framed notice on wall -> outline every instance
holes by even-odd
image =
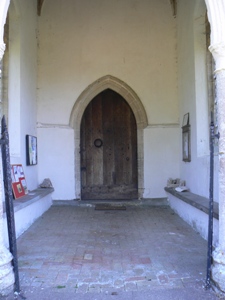
[[[22,165],[20,164],[15,164],[11,166],[11,167],[12,186],[14,198],[17,199],[29,193],[28,192],[28,191],[25,177]]]
[[[183,118],[182,135],[182,141],[183,157],[183,161],[186,162],[190,162],[191,160],[191,148],[190,141],[191,143],[190,136],[190,130],[189,117],[189,113],[186,113]]]
[[[37,164],[37,137],[29,135],[26,135],[26,161],[28,166],[35,165]]]

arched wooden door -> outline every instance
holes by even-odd
[[[80,150],[81,156],[81,198],[84,200],[99,199],[104,200],[109,199],[135,199],[138,197],[137,168],[137,129],[135,117],[128,103],[117,93],[109,89],[107,89],[96,96],[88,105],[83,115],[81,125],[81,146]]]

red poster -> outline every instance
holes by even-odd
[[[12,187],[14,196],[15,199],[19,198],[23,196],[28,193],[28,191],[25,177],[22,165],[20,164],[16,164],[11,166]]]

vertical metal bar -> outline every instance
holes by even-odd
[[[212,256],[212,252],[213,232],[213,201],[214,181],[214,138],[216,137],[215,133],[214,132],[214,127],[213,114],[211,111],[210,137],[210,172],[209,193],[209,210],[208,231],[208,243],[207,264],[206,284],[206,288],[209,288],[211,285],[211,274]]]
[[[4,184],[5,196],[5,200],[7,220],[8,227],[9,245],[11,254],[12,252],[13,258],[12,262],[13,266],[15,279],[15,292],[20,292],[19,274],[18,269],[17,249],[16,240],[15,223],[14,218],[14,214],[13,199],[12,190],[11,167],[10,162],[9,141],[9,137],[7,128],[6,123],[5,116],[3,116],[1,124],[2,128],[2,154],[3,174]]]

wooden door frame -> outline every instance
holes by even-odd
[[[87,106],[93,98],[106,89],[110,89],[116,92],[122,96],[127,102],[130,106],[134,114],[136,120],[137,128],[137,154],[138,176],[138,195],[139,199],[143,197],[144,187],[144,145],[143,140],[144,128],[146,128],[148,124],[147,116],[145,110],[141,101],[135,92],[126,84],[122,81],[112,76],[108,75],[97,80],[92,84],[87,87],[81,94],[76,101],[71,112],[69,126],[74,129],[75,161],[75,194],[77,199],[80,199],[81,191],[80,164],[80,132],[81,120],[84,112]]]

